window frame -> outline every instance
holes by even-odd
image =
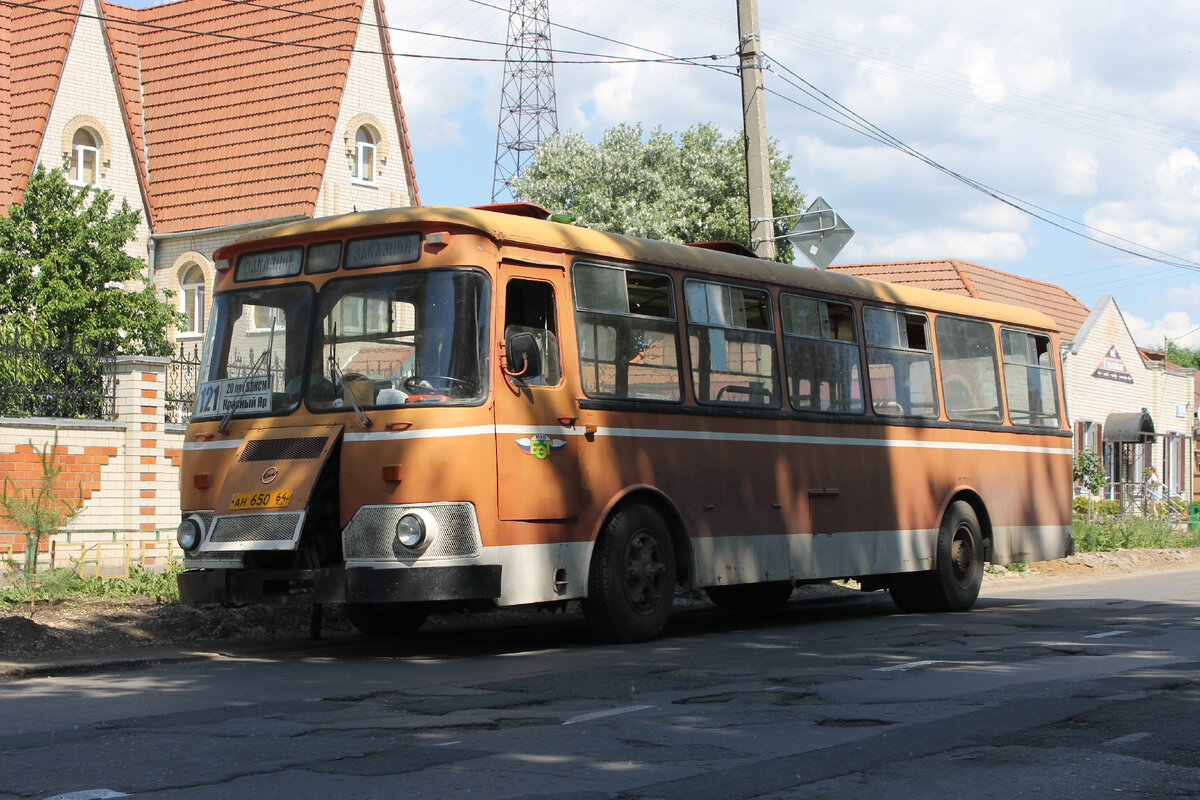
[[[682,282],[684,302],[683,315],[684,333],[692,383],[692,397],[700,406],[754,411],[777,412],[783,408],[783,384],[780,366],[780,351],[775,318],[776,300],[771,288],[765,285],[743,283],[735,280],[723,280],[716,276],[687,275]],[[691,347],[692,327],[709,332],[716,330],[731,331],[762,337],[770,347],[771,381],[772,391],[766,404],[700,398],[699,364],[692,358]],[[700,284],[757,293],[761,293],[765,299],[763,306],[768,327],[760,328],[738,325],[733,322],[726,324],[692,321],[688,298],[688,286]],[[747,391],[748,399],[754,396],[752,392]]]
[[[867,398],[863,346],[859,325],[860,314],[854,303],[846,299],[838,299],[814,295],[809,295],[790,290],[780,290],[778,297],[778,308],[782,345],[784,393],[788,396],[788,404],[793,411],[806,414],[832,414],[861,417],[866,413]],[[791,392],[789,383],[792,373],[789,355],[789,339],[823,343],[832,343],[839,348],[853,348],[857,356],[858,373],[857,378],[860,405],[858,409],[841,410],[814,408],[804,408],[797,406]],[[788,316],[784,312],[784,303],[789,298],[819,303],[818,324],[821,325],[820,306],[830,304],[850,309],[850,330],[854,338],[849,340],[826,337],[821,329],[816,336],[802,333],[790,333],[787,329]],[[854,377],[851,373],[850,384],[853,389]]]
[[[181,271],[179,279],[180,291],[180,310],[188,319],[190,324],[186,330],[180,330],[178,334],[182,338],[202,337],[205,332],[205,309],[207,297],[207,280],[202,266],[195,262],[188,262]],[[198,274],[200,280],[188,282],[188,276],[194,273]]]
[[[378,134],[368,124],[362,124],[356,129],[351,166],[351,178],[353,183],[360,185],[377,186],[378,158],[377,160],[379,138]],[[370,177],[366,178],[362,177],[365,165],[369,165]],[[360,138],[364,133],[368,141],[364,141]]]
[[[1054,338],[1047,332],[1010,325],[1001,324],[999,333],[1000,361],[1003,380],[1006,417],[1009,423],[1015,427],[1030,428],[1046,431],[1060,429],[1066,416],[1065,398],[1060,398],[1061,360],[1055,360]],[[1018,422],[1013,419],[1013,404],[1009,394],[1008,377],[1006,369],[1009,365],[1048,372],[1052,375],[1054,411],[1052,424],[1040,424],[1032,422]],[[1027,337],[1039,337],[1046,340],[1046,353],[1050,355],[1051,362],[1048,367],[1035,363],[1009,361],[1005,359],[1004,338],[1006,333],[1018,333]],[[1050,419],[1043,412],[1039,412],[1040,416]],[[1025,411],[1032,417],[1032,410]]]
[[[941,391],[941,403],[947,419],[955,424],[980,425],[1003,425],[1007,417],[1007,398],[1004,393],[1000,372],[1001,368],[1000,337],[995,324],[990,320],[946,314],[938,314],[933,322],[933,336],[937,349],[936,356],[938,379]],[[943,319],[949,323],[963,323],[984,327],[989,330],[992,347],[992,371],[996,398],[996,420],[973,419],[961,416],[955,416],[950,406],[946,384],[945,357],[941,340]]]
[[[68,166],[67,173],[68,183],[75,186],[89,186],[98,184],[101,143],[98,134],[87,126],[81,126],[72,134],[71,151],[71,160]],[[81,175],[85,162],[85,158],[89,153],[91,158],[91,179],[86,179]],[[82,133],[90,140],[90,144],[81,143],[77,141]]]
[[[680,320],[675,277],[669,272],[640,264],[619,264],[588,258],[579,258],[571,264],[570,285],[575,344],[580,373],[580,389],[589,400],[601,402],[634,403],[646,403],[666,405],[681,405],[686,395],[684,384],[684,362],[680,337]],[[673,398],[654,397],[625,394],[602,394],[589,391],[585,376],[589,367],[585,366],[582,329],[587,323],[586,318],[595,316],[650,321],[665,329],[669,328],[675,344],[674,385],[678,394]],[[577,270],[582,267],[623,272],[625,291],[625,312],[589,306],[580,296]],[[640,313],[629,309],[629,272],[665,279],[670,317]],[[591,360],[597,369],[602,362],[596,352]],[[658,332],[655,328],[647,326],[646,330]]]
[[[864,304],[861,309],[863,349],[866,360],[866,382],[869,389],[870,407],[875,416],[884,419],[896,419],[938,421],[942,415],[937,356],[934,347],[934,332],[929,311],[900,306]],[[898,399],[887,398],[881,401],[875,396],[875,386],[870,372],[873,364],[871,353],[873,349],[904,353],[927,353],[930,367],[929,386],[931,396],[932,414],[912,414],[911,391],[909,408],[905,409]],[[891,314],[896,321],[896,344],[871,344],[867,322],[868,312],[873,310],[882,311]],[[900,319],[902,315],[923,317],[927,350],[920,350],[901,344]],[[890,414],[882,412],[877,405],[878,402],[895,402],[901,409],[902,413]],[[895,368],[892,362],[883,362]],[[900,382],[894,376],[892,381]]]

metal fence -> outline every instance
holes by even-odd
[[[167,423],[188,423],[195,406],[195,396],[202,359],[202,345],[198,342],[180,343],[169,364],[166,372],[165,403],[165,415]]]
[[[103,348],[84,345],[68,346],[47,338],[23,335],[0,339],[0,416],[15,417],[46,417],[112,420],[115,415],[116,383],[111,365],[115,357]]]

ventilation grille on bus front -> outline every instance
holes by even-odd
[[[299,531],[299,525],[303,515],[299,512],[248,514],[218,517],[208,542],[215,545],[226,543],[290,543],[295,539]]]
[[[247,443],[239,459],[242,462],[313,459],[318,458],[324,449],[327,439],[323,437],[302,437],[300,438],[287,438],[254,440]]]

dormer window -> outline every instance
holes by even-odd
[[[205,283],[203,271],[198,264],[190,264],[185,270],[180,279],[182,311],[186,318],[184,329],[180,332],[185,335],[190,334],[198,335],[204,333],[205,311]]]
[[[71,155],[68,172],[68,178],[71,183],[82,186],[96,183],[99,155],[99,143],[93,133],[85,128],[80,128],[73,134],[71,149]]]
[[[356,182],[374,184],[376,169],[376,137],[366,125],[359,127],[355,135],[355,143],[351,169],[353,178]]]

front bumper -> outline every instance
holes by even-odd
[[[492,600],[499,597],[501,588],[501,567],[497,565],[455,566],[385,569],[373,569],[336,567],[311,570],[200,569],[184,571],[178,575],[181,602],[186,604],[229,603],[281,604],[288,603],[364,603]]]

